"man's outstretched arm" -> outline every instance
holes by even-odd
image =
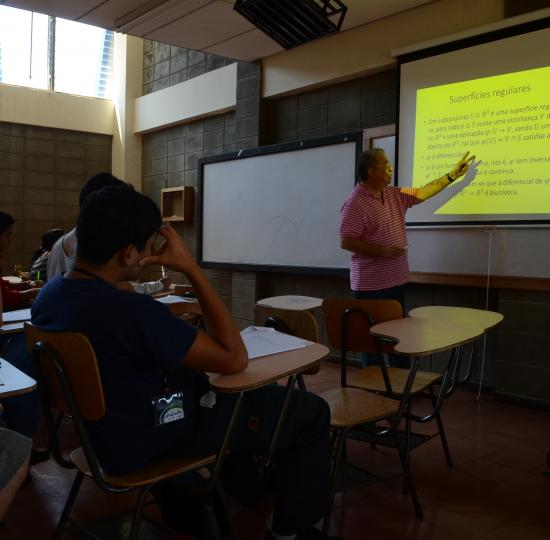
[[[418,204],[434,196],[466,173],[471,163],[475,158],[475,156],[470,156],[468,151],[464,155],[448,174],[446,174],[419,188],[402,188],[402,191],[414,196],[417,200],[415,204]]]

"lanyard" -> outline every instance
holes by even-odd
[[[72,270],[81,274],[103,281],[105,281],[103,278],[94,273],[84,269],[74,266]]]

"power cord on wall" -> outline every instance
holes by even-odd
[[[496,230],[492,228],[487,228],[482,230],[488,234],[488,249],[487,264],[486,283],[486,287],[485,310],[488,311],[489,305],[490,281],[491,269],[493,236]],[[486,356],[486,331],[483,336],[483,342],[482,357],[481,370],[479,380],[478,392],[475,399],[477,401],[480,399],[481,392],[485,370]]]

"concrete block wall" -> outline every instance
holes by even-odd
[[[148,40],[144,40],[143,75],[143,95],[169,87],[234,62],[234,60],[217,55]]]
[[[143,191],[160,205],[160,190],[166,187],[189,186],[195,188],[195,217],[198,200],[198,161],[201,157],[215,155],[258,146],[259,134],[261,73],[259,64],[239,62],[237,68],[237,101],[235,110],[228,113],[157,131],[142,137],[143,150],[142,155]],[[159,80],[144,82],[144,93],[167,87],[226,65],[234,60],[187,49],[183,49],[154,42],[145,42],[144,67],[156,59],[165,66],[170,62],[170,70],[179,68],[177,77],[170,71],[170,76],[165,74],[166,67],[157,70],[157,74],[163,74]],[[206,274],[231,311],[241,329],[253,323],[256,281],[254,273],[213,270],[206,270]],[[190,224],[175,223],[175,227],[186,241],[195,256],[197,252],[198,223],[196,217]],[[176,274],[171,277],[177,284],[185,281],[183,275]],[[149,275],[150,279],[158,279],[158,271]]]
[[[262,141],[264,145],[333,135],[382,125],[395,123],[397,104],[397,71],[393,69],[370,76],[300,94],[265,102],[265,118]]]
[[[0,122],[0,209],[13,215],[16,220],[16,238],[12,249],[3,264],[4,275],[12,274],[14,264],[22,264],[26,270],[32,254],[40,245],[42,233],[51,228],[61,228],[68,230],[73,227],[78,211],[78,194],[87,177],[96,173],[111,170],[112,136]]]

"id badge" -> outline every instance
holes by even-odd
[[[154,398],[151,400],[156,425],[159,426],[184,419],[183,396],[183,392],[180,391]]]

